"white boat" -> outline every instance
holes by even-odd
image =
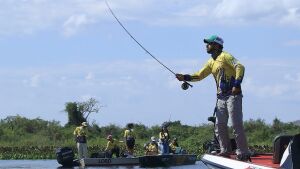
[[[233,157],[229,158],[222,157],[214,155],[206,154],[202,156],[202,160],[209,168],[218,169],[275,169],[279,168],[279,165],[277,164],[273,164],[269,163],[272,162],[272,155],[270,156],[264,156],[266,155],[258,156],[255,161],[254,157],[251,158],[252,162],[246,162],[235,160]],[[267,161],[271,160],[270,161],[270,162]],[[270,157],[271,157],[271,158],[267,158]]]
[[[210,154],[204,154],[201,159],[204,164],[211,168],[216,169],[300,169],[300,134],[291,137],[291,141],[289,141],[285,146],[284,142],[279,141],[287,137],[278,137],[278,139],[275,139],[274,148],[274,153],[257,154],[251,157],[249,161],[245,162],[241,161],[235,159],[235,155],[231,155],[227,158]],[[281,144],[275,144],[279,142]]]
[[[103,166],[120,165],[138,165],[139,163],[139,158],[137,157],[129,158],[125,158],[121,157],[119,158],[84,158],[80,160],[79,159],[80,166],[84,167],[87,166]]]

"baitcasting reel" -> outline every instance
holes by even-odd
[[[185,81],[186,82],[182,83],[181,88],[184,90],[186,90],[190,87],[194,87],[192,85]]]

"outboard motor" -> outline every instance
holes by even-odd
[[[280,135],[276,136],[273,142],[273,163],[275,164],[279,164],[281,160],[282,156],[284,152],[288,146],[290,142],[293,138],[293,136],[291,135]]]
[[[73,150],[69,147],[61,147],[56,149],[56,154],[57,162],[63,166],[74,166],[74,161],[73,163],[74,158],[74,154]]]
[[[300,134],[296,134],[298,135],[295,135],[288,145],[286,149],[283,154],[280,164],[280,168],[293,169],[299,169],[300,167]]]
[[[300,167],[300,134],[296,134],[298,135],[295,135],[292,141],[291,146],[292,157],[293,165],[293,169],[299,169]]]

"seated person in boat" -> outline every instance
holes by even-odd
[[[128,156],[126,157],[133,157],[134,150],[135,140],[135,134],[133,130],[133,125],[134,127],[133,123],[129,123],[128,125],[127,123],[127,128],[124,133],[124,139],[126,146],[127,152],[128,150]]]
[[[115,139],[113,139],[112,135],[108,135],[107,138],[108,142],[107,143],[106,149],[105,150],[107,159],[108,158],[112,158],[112,157],[114,153],[116,157],[119,157],[120,155],[120,149],[118,143],[119,142]]]
[[[179,147],[179,145],[177,141],[177,138],[173,138],[171,143],[169,145],[170,149],[170,153],[177,154],[179,154],[181,149],[181,147]]]
[[[153,136],[152,135],[150,142],[148,142],[148,143],[144,145],[145,151],[145,155],[158,155],[158,145],[155,137]]]

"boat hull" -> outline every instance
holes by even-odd
[[[272,154],[259,155],[255,157],[251,157],[252,162],[246,162],[235,160],[233,155],[231,158],[227,158],[214,155],[206,154],[204,154],[201,159],[203,163],[204,163],[208,166],[215,169],[275,169],[279,168],[279,165],[277,164],[272,164]]]
[[[140,166],[143,167],[166,167],[170,166],[187,165],[191,165],[195,164],[196,160],[196,155],[186,154],[169,154],[167,155],[150,155],[139,157]]]
[[[139,163],[139,158],[135,157],[133,158],[84,158],[79,161],[80,162],[80,166],[104,166],[121,165],[138,165]]]

